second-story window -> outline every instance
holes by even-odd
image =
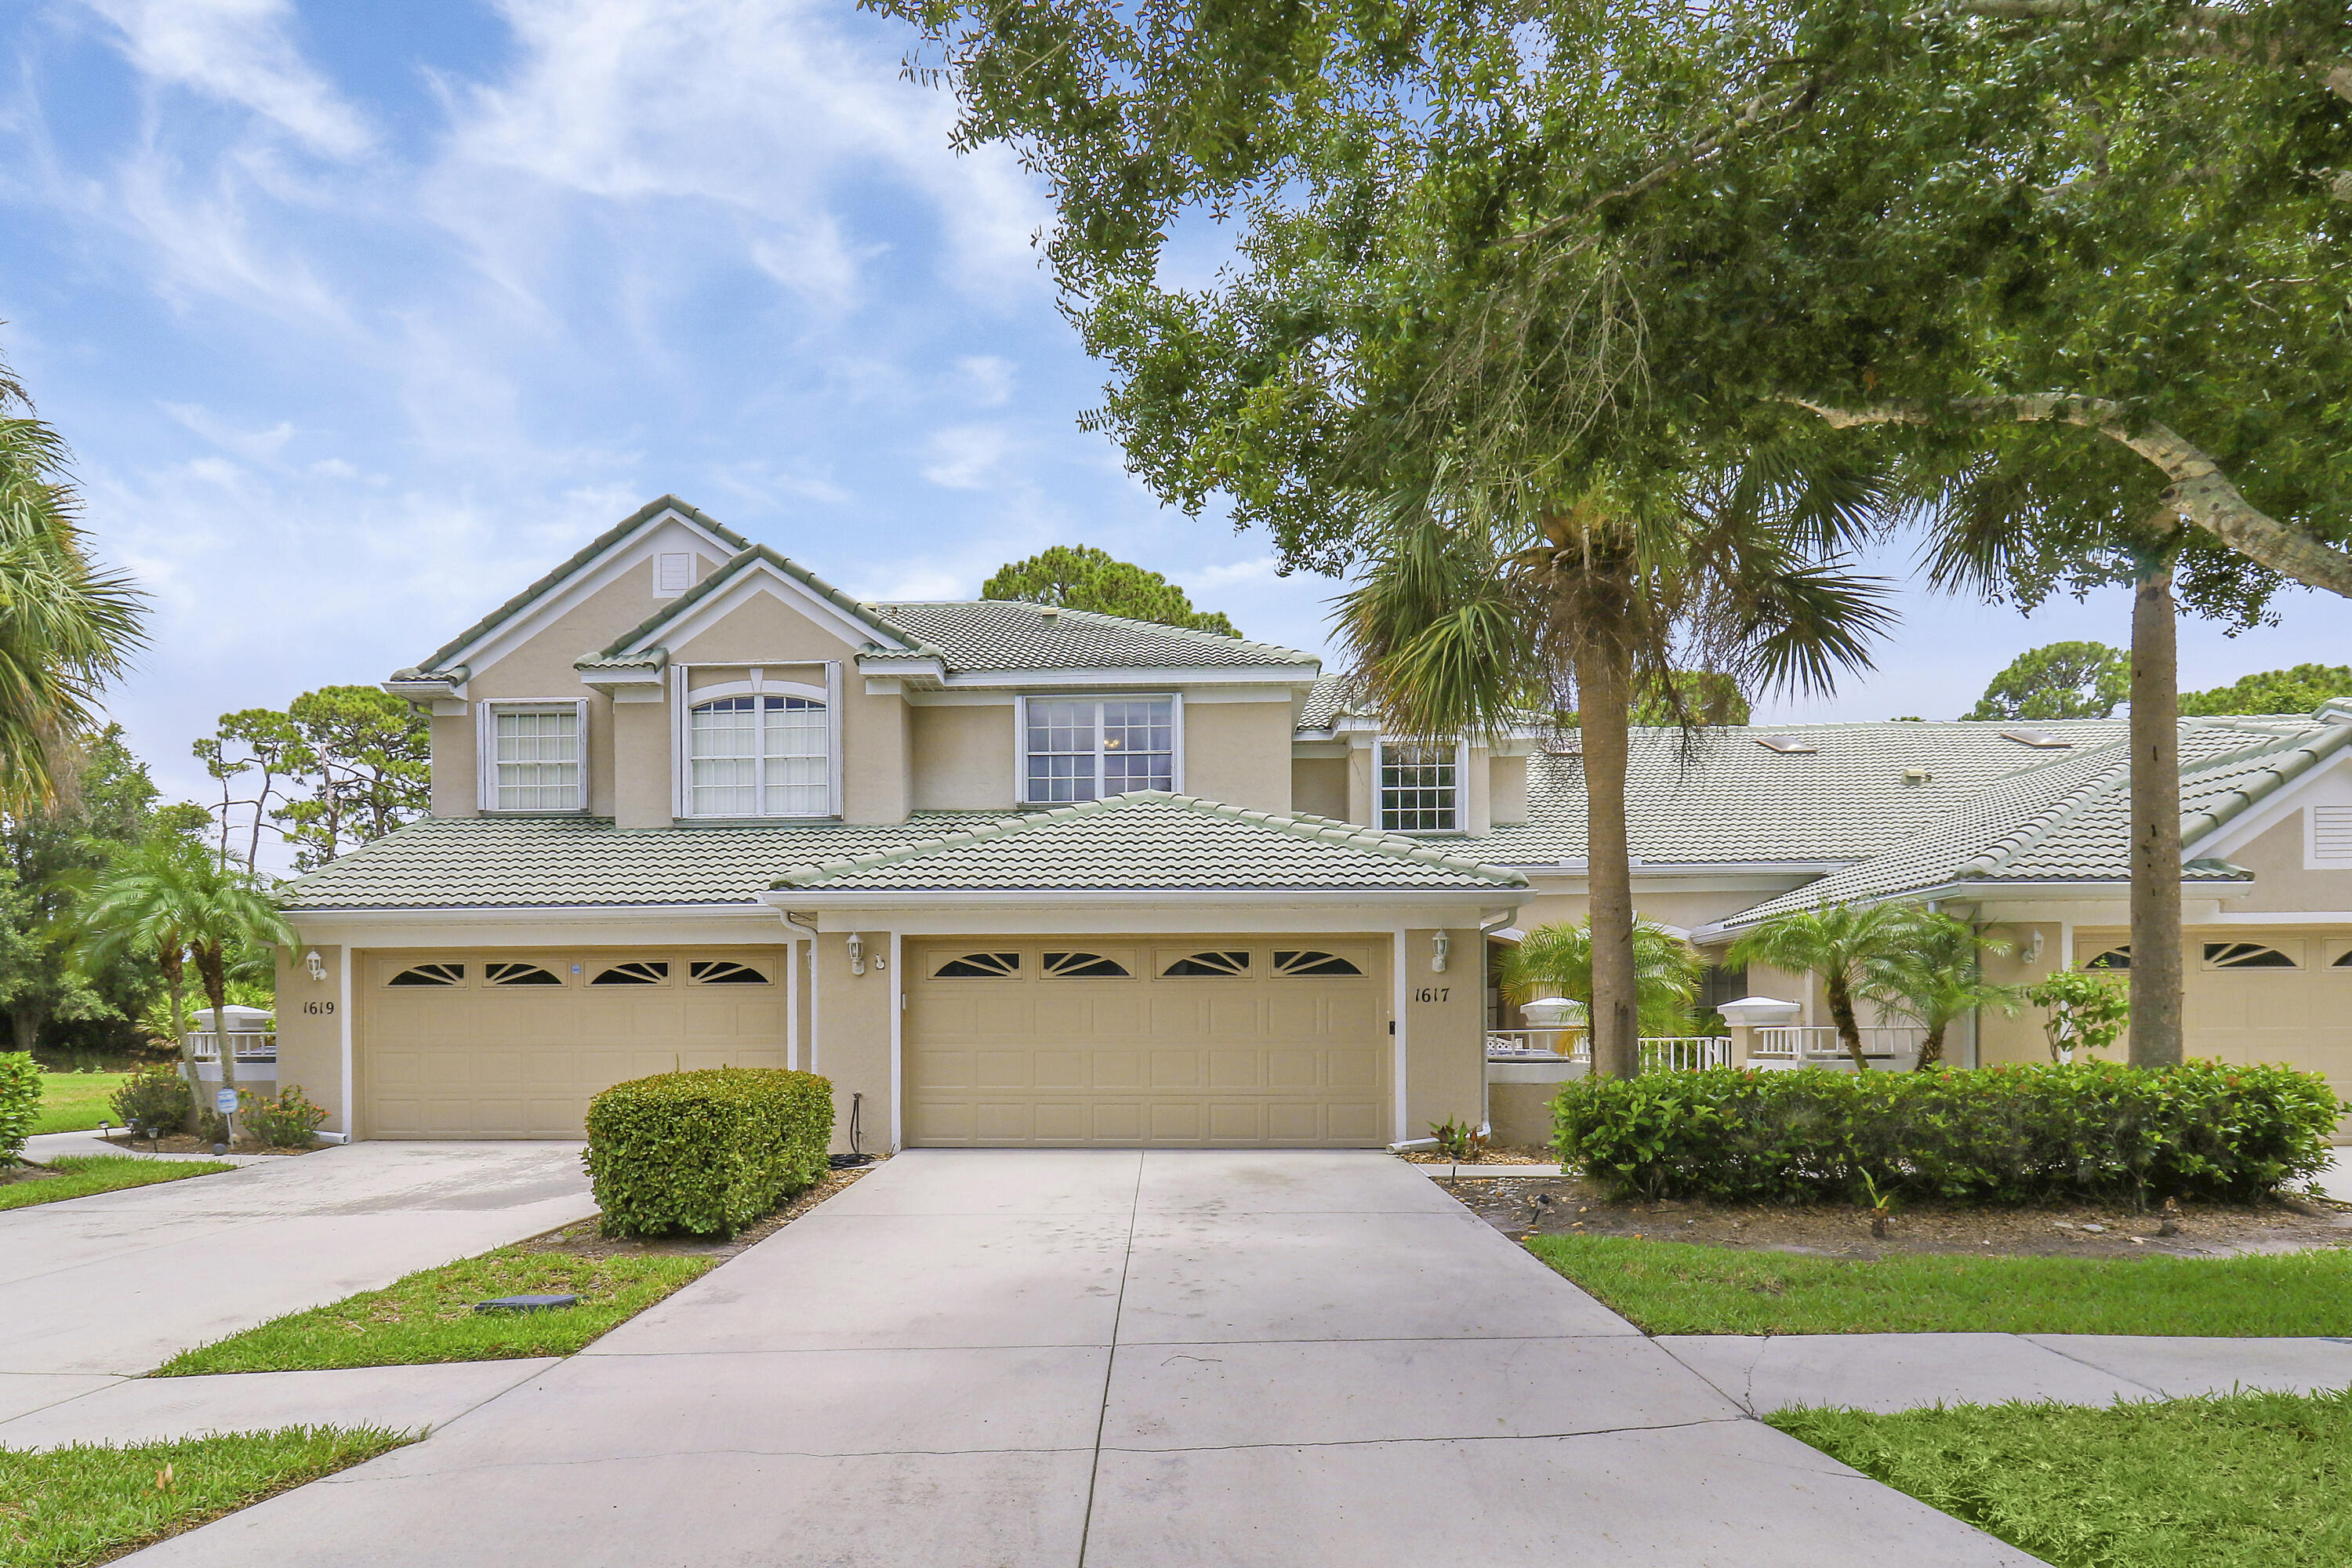
[[[489,806],[498,811],[537,812],[576,812],[583,808],[583,728],[580,705],[571,702],[544,704],[491,704],[488,726],[492,755]]]
[[[688,740],[690,811],[696,816],[809,816],[827,815],[831,808],[827,714],[823,702],[798,697],[755,695],[726,698],[697,705],[691,709]]]
[[[1093,800],[1134,790],[1176,788],[1176,703],[1171,697],[1103,700],[1029,699],[1024,704],[1023,797],[1026,803],[1051,805]]]
[[[1460,750],[1454,745],[1418,746],[1381,742],[1379,752],[1379,824],[1382,830],[1404,833],[1459,831],[1461,820],[1459,797]]]

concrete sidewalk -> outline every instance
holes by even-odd
[[[2352,1387],[2352,1342],[2332,1339],[2253,1339],[1979,1333],[1666,1337],[1655,1342],[1752,1415],[1807,1405],[1888,1412],[1941,1405],[2042,1401],[2095,1405],[2261,1389],[2305,1393]]]
[[[256,1432],[299,1426],[376,1426],[402,1432],[437,1427],[556,1364],[551,1358],[407,1366],[142,1379],[18,1376],[0,1379],[0,1394],[35,1395],[45,1382],[58,1396],[50,1403],[0,1420],[0,1450],[34,1450],[82,1443],[122,1446],[196,1436],[214,1432]]]
[[[2034,1560],[1748,1418],[1734,1401],[1465,1210],[1413,1169],[1378,1153],[934,1151],[902,1154],[837,1197],[598,1342],[403,1449],[139,1552],[144,1568],[499,1563],[505,1568],[635,1568],[719,1563],[835,1568],[916,1563],[1267,1568],[1472,1557],[1496,1565],[1606,1561],[1615,1568],[1807,1568],[1900,1558],[1907,1568],[2007,1568]]]
[[[296,1156],[259,1158],[232,1172],[0,1212],[0,1383],[16,1376],[89,1375],[102,1378],[145,1373],[175,1353],[289,1312],[332,1301],[411,1273],[541,1233],[594,1213],[574,1142],[373,1142]],[[0,1412],[38,1391],[0,1392]]]

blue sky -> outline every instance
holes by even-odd
[[[942,98],[899,79],[900,35],[840,0],[21,0],[0,24],[11,67],[0,84],[0,347],[73,445],[99,546],[154,594],[154,650],[111,703],[169,789],[201,799],[205,784],[187,749],[226,710],[283,702],[311,685],[382,679],[646,499],[672,490],[863,596],[968,596],[996,565],[1055,542],[1090,542],[1166,573],[1254,636],[1321,650],[1328,580],[1276,577],[1263,541],[1162,510],[1075,420],[1100,384],[1059,318],[1028,242],[1048,212],[1039,188],[1003,155],[953,156]],[[1955,715],[2018,648],[2067,636],[2124,641],[2128,605],[2119,593],[2038,615],[1906,595],[1906,622],[1874,674],[1829,700],[1767,705],[1775,719]],[[2184,682],[2193,688],[2279,664],[2346,658],[2342,605],[2301,594],[2283,601],[2283,625],[2235,639],[2184,627]]]

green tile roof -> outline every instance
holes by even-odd
[[[1051,670],[1069,668],[1171,668],[1292,667],[1307,675],[1321,668],[1317,656],[1281,647],[1209,632],[1069,609],[1047,616],[1043,606],[1021,601],[897,602],[873,607],[884,621],[906,638],[941,658],[950,672],[971,670]]]
[[[787,872],[777,887],[827,890],[1182,891],[1186,890],[1484,889],[1525,887],[1521,875],[1448,854],[1429,843],[1323,818],[1250,811],[1186,795],[1142,791],[975,827],[924,845],[888,849]]]

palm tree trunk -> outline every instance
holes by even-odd
[[[1604,638],[1585,642],[1575,658],[1582,758],[1588,804],[1588,923],[1591,952],[1592,998],[1589,1014],[1593,1075],[1629,1078],[1639,1073],[1638,1000],[1625,801],[1632,659],[1630,650]]]
[[[1947,1024],[1934,1024],[1927,1027],[1914,1071],[1927,1071],[1941,1067]]]
[[[2131,936],[2129,1062],[2137,1068],[2177,1066],[2183,1059],[2183,959],[2177,643],[2172,558],[2168,553],[2146,563],[2135,594],[2130,683]]]
[[[1842,967],[1832,967],[1826,974],[1827,999],[1833,1022],[1858,1073],[1868,1071],[1859,1032],[1859,1026],[1845,972]]]
[[[236,1089],[234,1053],[227,1028],[225,956],[216,942],[208,949],[200,946],[197,952],[197,966],[202,983],[213,1010],[217,1059],[220,1065],[220,1082],[223,1089]],[[236,1112],[227,1114],[227,1142],[233,1143],[236,1133]]]
[[[183,1075],[190,1092],[188,1117],[183,1131],[195,1131],[196,1095],[201,1079],[196,1067],[194,1046],[190,1037],[185,1006],[184,958],[175,943],[159,943],[158,964],[166,987],[173,1039],[183,1062]]]

